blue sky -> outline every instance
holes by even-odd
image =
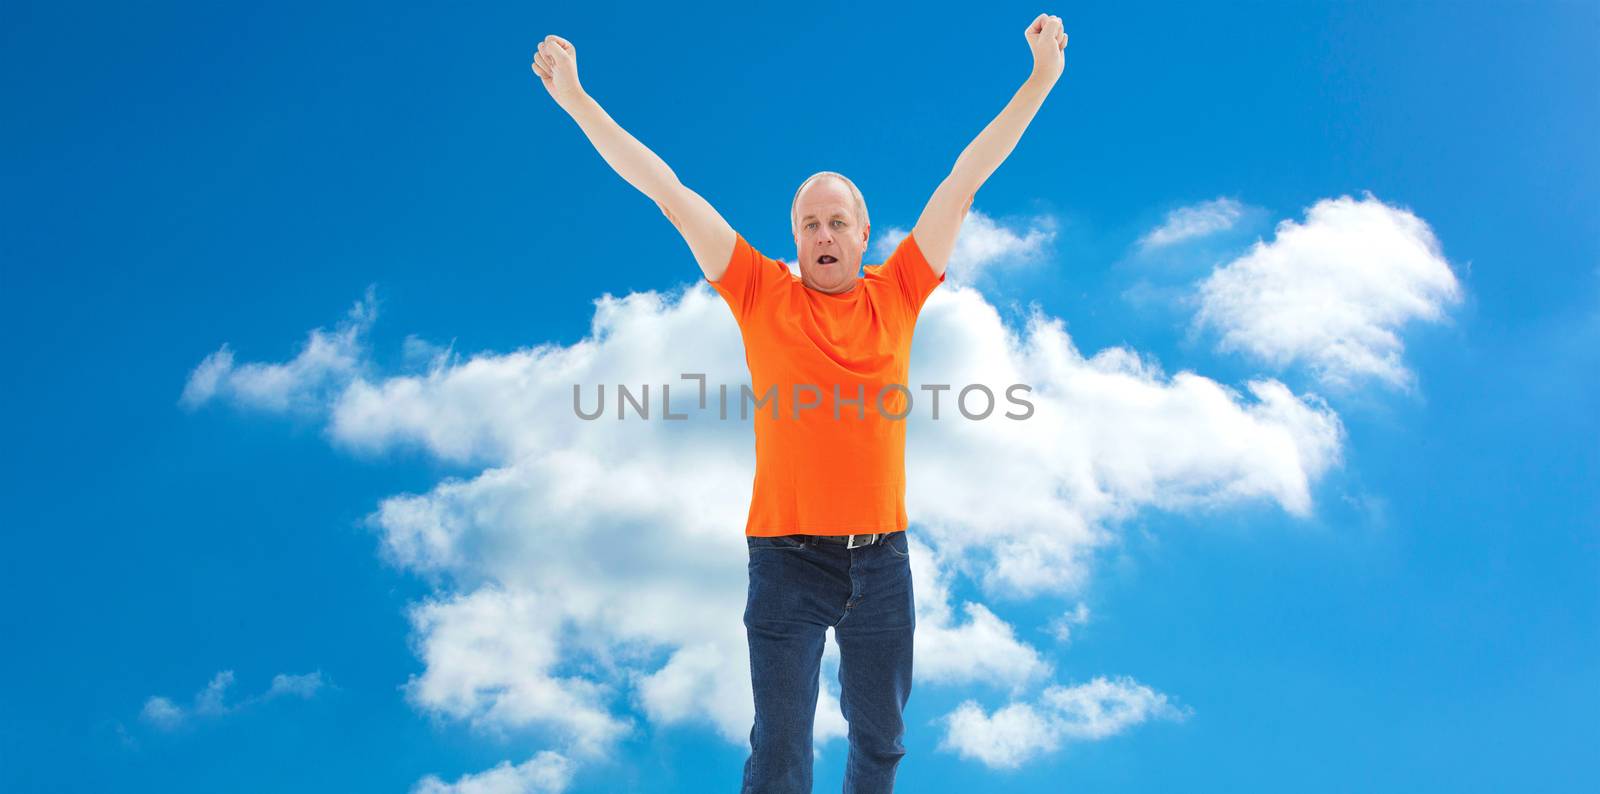
[[[1023,28],[1041,10],[1062,16],[1070,38],[1064,74],[1014,153],[977,195],[954,282],[924,309],[911,376],[924,382],[984,365],[1036,379],[1045,416],[1030,427],[917,425],[908,448],[921,644],[902,790],[1585,791],[1600,783],[1600,421],[1600,11],[1590,4],[1192,4],[948,7],[727,7],[314,4],[243,8],[7,3],[0,11],[6,188],[0,319],[20,361],[7,383],[0,787],[8,791],[733,791],[744,757],[738,689],[743,517],[749,473],[747,425],[616,423],[589,437],[561,407],[574,370],[602,382],[649,381],[682,365],[742,377],[736,329],[669,222],[607,167],[527,70],[537,39],[554,32],[576,44],[584,87],[766,254],[793,259],[785,203],[807,174],[846,172],[867,195],[878,262],[969,142],[1028,74]],[[839,788],[845,741],[819,722],[817,791]],[[1036,542],[1058,554],[1034,571],[1016,567]],[[650,612],[703,592],[706,613]],[[1313,309],[1285,309],[1296,288]]]

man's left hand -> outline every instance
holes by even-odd
[[[1044,14],[1040,14],[1030,25],[1025,34],[1034,59],[1033,73],[1053,81],[1058,79],[1064,68],[1064,50],[1067,44],[1067,35],[1064,31],[1060,17]]]

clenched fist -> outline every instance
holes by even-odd
[[[1061,18],[1041,13],[1024,32],[1034,59],[1034,73],[1046,76],[1052,80],[1059,78],[1064,68],[1064,49],[1067,45],[1067,34],[1064,33]]]
[[[538,45],[531,68],[558,105],[565,109],[584,95],[577,73],[577,58],[575,48],[570,42],[558,36],[550,35]]]

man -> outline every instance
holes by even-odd
[[[849,725],[849,749],[844,786],[845,792],[891,792],[903,748],[903,711],[911,690],[914,613],[904,503],[904,417],[909,410],[908,361],[915,320],[926,298],[939,283],[974,194],[1010,153],[1063,70],[1066,39],[1060,18],[1040,14],[1024,32],[1034,60],[1031,74],[1002,111],[966,148],[931,197],[911,232],[881,266],[861,266],[871,231],[865,201],[854,183],[836,172],[819,172],[801,184],[791,206],[791,224],[801,275],[753,248],[703,197],[683,185],[667,165],[613,121],[579,84],[575,47],[557,35],[540,42],[532,67],[555,102],[574,119],[610,167],[656,203],[683,236],[709,283],[726,300],[740,327],[758,406],[755,415],[756,469],[746,530],[750,581],[745,614],[756,712],[743,779],[744,792],[810,792],[812,777],[812,733],[826,629],[833,626],[840,651],[840,705]]]

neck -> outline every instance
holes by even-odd
[[[812,283],[804,283],[808,288],[822,293],[834,295],[846,294],[856,288],[859,278],[853,278],[847,283],[831,289],[822,288]]]

